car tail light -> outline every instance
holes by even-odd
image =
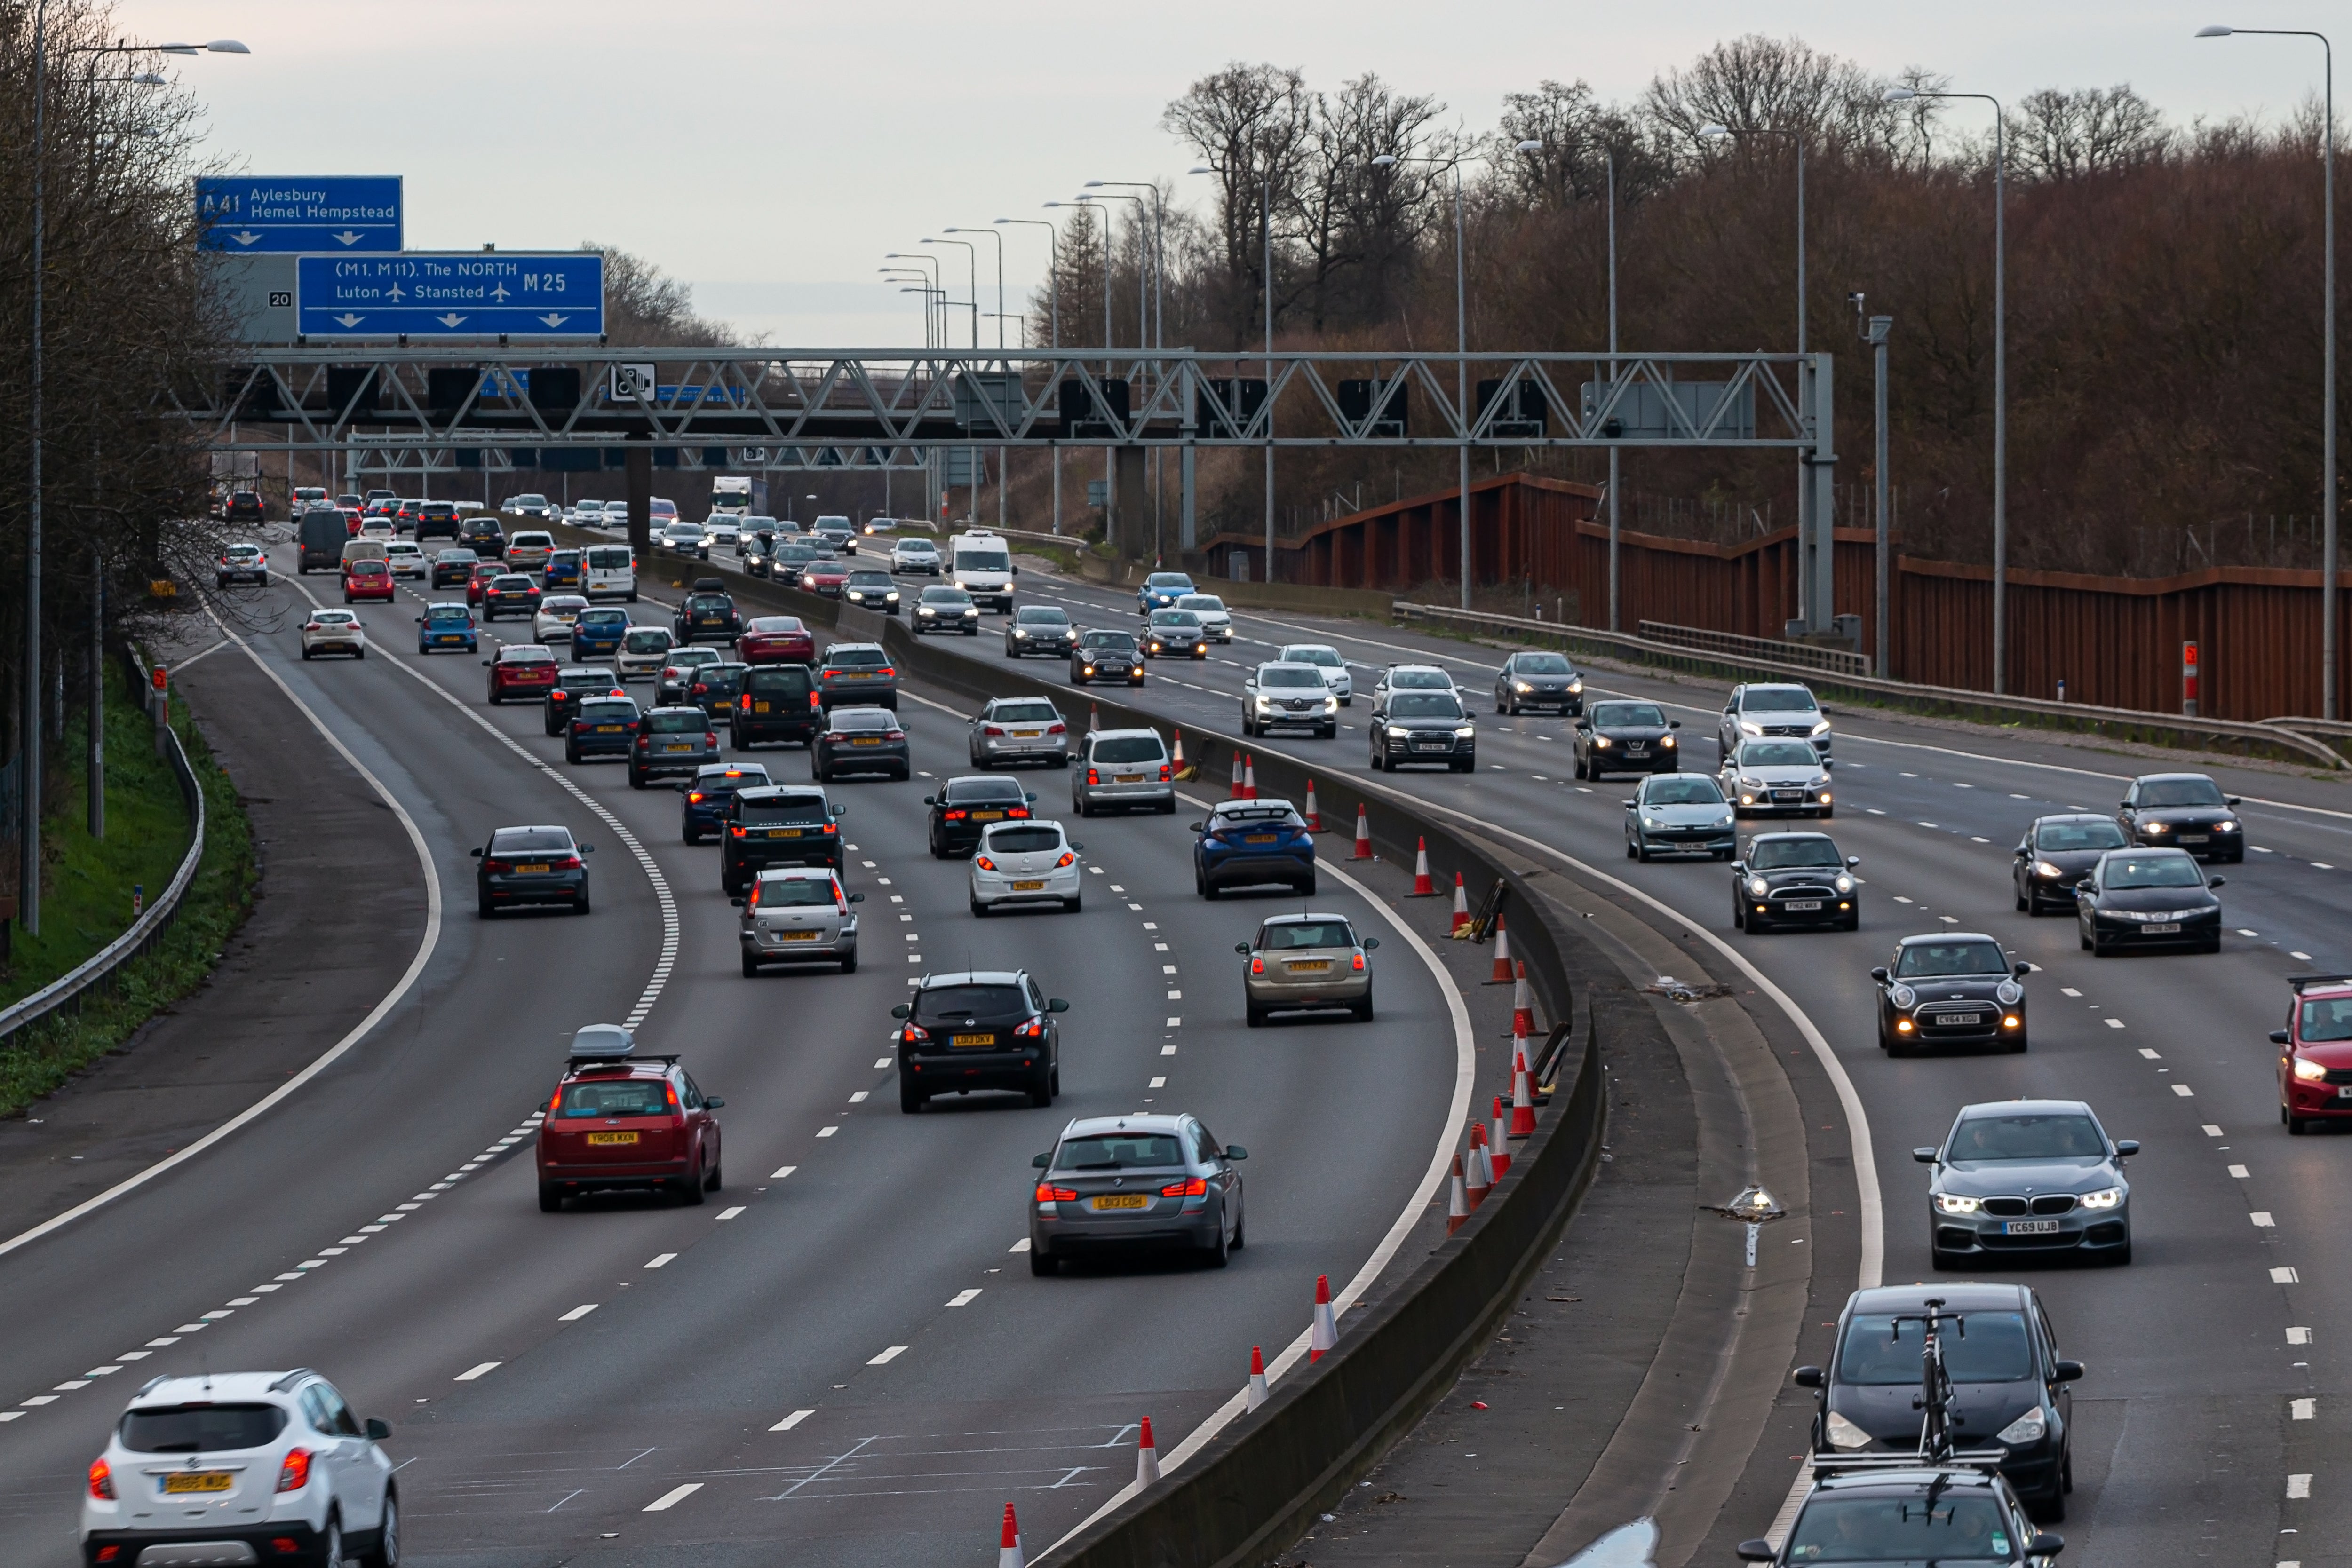
[[[1075,863],[1075,854],[1066,852],[1055,862],[1055,869],[1061,869],[1066,868]]]
[[[1160,1190],[1160,1196],[1181,1197],[1205,1196],[1206,1179],[1201,1176],[1194,1176],[1186,1180],[1163,1186]]]
[[[580,857],[575,854],[552,862],[554,870],[566,871],[582,869],[583,862]]]
[[[680,1102],[675,1085],[666,1085],[667,1103],[673,1109],[678,1108]]]
[[[91,1461],[88,1473],[88,1491],[92,1499],[102,1500],[116,1500],[117,1493],[110,1465],[102,1456]]]
[[[1164,763],[1159,768],[1159,781],[1167,782],[1171,781],[1171,765]]]
[[[300,1490],[307,1485],[311,1467],[312,1456],[309,1450],[295,1447],[287,1452],[278,1477],[275,1490],[279,1493]]]
[[[1097,771],[1094,768],[1090,768],[1087,772],[1087,786],[1099,786],[1099,779]]]
[[[1002,727],[991,724],[983,727],[983,735],[990,737],[1003,737],[1006,732]]]
[[[1045,1025],[1043,1020],[1032,1018],[1018,1026],[1012,1031],[1016,1038],[1028,1039],[1042,1039],[1045,1033]]]
[[[1360,951],[1352,956],[1352,969],[1357,972],[1362,972],[1366,967],[1365,957]]]
[[[650,747],[650,735],[640,735],[636,739],[635,745],[640,747]]]
[[[919,1026],[908,1023],[901,1030],[901,1041],[909,1046],[928,1042],[929,1038],[927,1030]]]
[[[730,837],[740,838],[746,836],[746,831],[741,825],[732,825],[730,829]]]
[[[958,821],[965,819],[968,813],[964,809],[944,810],[942,814],[942,821]]]
[[[486,873],[501,873],[512,869],[509,862],[494,859],[486,859],[483,863],[483,868]]]
[[[813,689],[808,695],[809,706],[812,710],[817,710],[821,706],[819,694]]]
[[[975,856],[973,863],[978,869],[993,873],[999,869],[994,862],[985,856]]]
[[[1040,1183],[1035,1189],[1035,1201],[1042,1203],[1076,1200],[1079,1195],[1073,1189]]]
[[[688,793],[687,798],[689,803],[699,803],[705,799],[705,795],[698,791],[693,791]]]
[[[709,689],[707,684],[697,682],[691,688],[692,693],[696,695],[706,695]]]
[[[704,737],[704,744],[706,747],[716,748],[718,745],[718,740],[715,732],[706,731]]]
[[[1007,819],[1027,819],[1030,815],[1029,810],[1025,807],[1010,808],[1006,813]]]
[[[1261,976],[1265,972],[1264,959],[1260,956],[1253,956],[1251,960],[1251,974]]]
[[[830,834],[835,833],[839,831],[836,823],[827,822],[821,825],[819,830],[822,833]]]
[[[567,700],[567,694],[560,688],[551,690],[549,696],[551,700],[559,703]]]
[[[904,740],[906,737],[904,730],[894,728],[887,732],[884,738],[887,740]]]
[[[92,1562],[98,1563],[111,1563],[121,1561],[121,1544],[109,1543],[98,1547],[92,1556]]]
[[[1047,726],[1046,734],[1066,734],[1066,725],[1057,720]]]
[[[877,674],[884,677],[889,677],[895,675],[895,670],[891,667],[886,665],[877,671]]]

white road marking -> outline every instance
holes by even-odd
[[[767,1429],[771,1431],[788,1431],[795,1427],[809,1416],[815,1413],[814,1409],[800,1409],[793,1412]]]
[[[874,1065],[876,1070],[885,1070],[892,1066],[892,1058],[885,1056],[885,1058],[877,1059]]]
[[[833,1137],[838,1130],[838,1124],[825,1126],[820,1129],[815,1135],[818,1139]]]
[[[2252,1211],[2249,1218],[2257,1228],[2274,1228],[2274,1218],[2270,1211]]]
[[[1171,1028],[1180,1027],[1181,1022],[1181,1016],[1171,1016],[1166,1019],[1165,1027]]]
[[[651,1260],[642,1266],[645,1270],[656,1270],[665,1267],[678,1255],[674,1252],[658,1253]]]
[[[713,1217],[717,1220],[730,1220],[740,1216],[745,1210],[745,1206],[734,1206],[722,1210]]]
[[[2257,931],[2245,928],[2236,928],[2238,935],[2249,937],[2254,937],[2260,936]]]
[[[2269,1273],[2272,1282],[2278,1284],[2293,1284],[2299,1283],[2299,1276],[2296,1270],[2291,1267],[2277,1267],[2270,1269]]]
[[[2309,1344],[2312,1341],[2312,1330],[2306,1326],[2290,1326],[2284,1330],[2288,1343],[2295,1345]]]
[[[1170,1043],[1161,1048],[1160,1053],[1163,1057],[1175,1055],[1178,1051],[1177,1044]]]
[[[850,1103],[861,1103],[869,1098],[869,1092],[861,1090],[852,1093],[849,1100]]]
[[[1166,999],[1174,1000],[1181,1000],[1183,994],[1181,989],[1171,989],[1166,994]]]
[[[781,1180],[785,1178],[795,1172],[798,1167],[793,1165],[788,1165],[780,1167],[772,1174],[771,1180]]]
[[[1911,904],[1916,901],[1906,896],[1901,895],[1894,895],[1894,901],[1899,904]]]
[[[2248,1179],[2250,1176],[2249,1166],[2234,1164],[2227,1167],[2229,1176],[2237,1179]]]
[[[944,1304],[949,1307],[961,1307],[968,1305],[982,1293],[982,1288],[971,1288],[961,1291]]]
[[[2150,1048],[2143,1047],[2138,1049],[2138,1054],[2146,1060],[2161,1060],[2160,1053]],[[2110,1023],[2117,1021],[2110,1019]]]
[[[2303,962],[2312,962],[2312,956],[2307,953],[2290,950],[2290,956]]]
[[[503,1363],[497,1361],[490,1361],[478,1364],[455,1377],[453,1381],[471,1381],[478,1380]]]
[[[1163,1076],[1155,1076],[1150,1080],[1147,1086],[1157,1089],[1166,1086],[1167,1079]]]
[[[2219,1137],[2224,1135],[2223,1131],[2218,1124],[2202,1124],[2201,1131],[2210,1137]]]
[[[2296,1397],[2290,1400],[2291,1418],[2296,1420],[2310,1420],[2315,1417],[2315,1397]]]
[[[2120,1030],[2126,1027],[2125,1021],[2110,1015],[2104,1019],[2105,1026],[2111,1029]]]
[[[1031,1242],[1029,1239],[1024,1238],[1015,1242],[1008,1250],[1010,1254],[1016,1254],[1028,1253],[1031,1249]]]
[[[2333,865],[2326,862],[2311,862],[2314,869],[2331,870],[2336,869]]]
[[[2193,1092],[2188,1085],[2176,1083],[2171,1086],[2173,1093],[2180,1097],[2193,1097]]]
[[[680,1485],[646,1506],[642,1511],[665,1511],[702,1489],[705,1483],[695,1482]]]
[[[869,1365],[882,1365],[893,1361],[905,1353],[910,1347],[904,1345],[894,1345],[887,1348],[866,1364]]]
[[[2062,994],[2070,998],[2079,998],[2083,994],[2079,989],[2070,987],[2061,987]]]
[[[2306,1473],[2297,1473],[2288,1475],[2285,1496],[2291,1500],[2308,1499],[2311,1495],[2312,1474]]]
[[[560,1316],[558,1322],[574,1322],[583,1319],[596,1310],[599,1303],[586,1303],[576,1307]]]

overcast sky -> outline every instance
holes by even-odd
[[[1490,127],[1503,96],[1547,78],[1588,80],[1605,98],[1627,97],[1719,39],[1749,31],[1795,36],[1881,72],[1919,64],[2008,99],[2039,88],[2133,84],[2177,121],[2244,112],[2276,118],[2320,85],[2320,48],[2306,39],[2191,40],[2200,24],[2326,27],[2343,10],[2294,0],[2251,11],[2220,0],[1683,0],[1673,6],[1496,0],[1474,6],[1400,0],[1187,0],[1180,5],[782,4],[715,0],[653,6],[597,0],[119,0],[125,29],[145,38],[237,37],[254,52],[184,61],[181,74],[211,108],[210,150],[256,175],[404,174],[410,248],[567,248],[591,238],[640,253],[694,286],[699,308],[789,346],[919,346],[919,304],[875,281],[881,258],[949,225],[1045,216],[1041,203],[1074,196],[1087,180],[1181,178],[1193,160],[1158,127],[1162,107],[1196,78],[1236,58],[1295,65],[1323,88],[1368,71],[1441,99],[1470,129]],[[1006,308],[1015,311],[1044,269],[1045,230],[1005,231]],[[994,305],[994,246],[981,240],[983,309]]]

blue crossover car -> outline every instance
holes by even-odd
[[[580,612],[572,629],[571,650],[575,662],[594,657],[612,657],[616,655],[631,625],[627,612],[619,609],[589,609]]]
[[[1312,834],[1292,803],[1278,799],[1232,800],[1217,805],[1205,821],[1192,824],[1196,838],[1193,859],[1197,891],[1212,900],[1228,888],[1258,885],[1282,885],[1308,895],[1317,889],[1315,848]]]
[[[418,651],[420,654],[439,651],[478,652],[478,632],[469,607],[462,602],[436,602],[431,604],[416,618],[418,625]]]
[[[1161,571],[1150,574],[1138,591],[1139,613],[1148,616],[1153,611],[1172,607],[1180,598],[1196,593],[1197,590],[1188,573]]]

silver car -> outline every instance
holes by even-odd
[[[667,628],[651,626],[635,626],[625,632],[615,656],[615,667],[623,681],[656,676],[668,661],[677,645],[674,634]]]
[[[1452,693],[1456,692],[1456,685],[1450,673],[1436,665],[1393,664],[1384,668],[1377,678],[1371,699],[1376,707],[1383,706],[1388,695],[1394,691],[1424,690]]]
[[[1333,914],[1305,913],[1271,917],[1262,924],[1252,941],[1235,945],[1243,958],[1247,1027],[1261,1027],[1277,1010],[1345,1009],[1361,1022],[1373,1019],[1372,971],[1366,955],[1380,946],[1377,937],[1358,937],[1346,917]]]
[[[1056,768],[1068,768],[1070,758],[1068,725],[1050,700],[1033,698],[1000,698],[990,701],[971,721],[969,732],[970,760],[973,767],[983,768],[1027,761],[1043,762]]]
[[[858,919],[851,905],[864,902],[864,894],[845,894],[835,871],[820,866],[761,870],[746,894],[730,899],[742,912],[739,930],[743,976],[755,977],[765,964],[831,962],[844,974],[855,972],[857,965]]]
[[[1989,1256],[2063,1252],[2089,1260],[2123,1264],[2131,1261],[2130,1190],[2122,1162],[2140,1153],[2138,1141],[2111,1139],[2088,1104],[2078,1101],[2010,1100],[1963,1106],[1941,1146],[1914,1149],[1914,1158],[1932,1167],[1927,1203],[1932,1265],[1953,1271],[1980,1266]]]
[[[1218,643],[1231,643],[1233,636],[1232,615],[1219,596],[1212,594],[1186,594],[1179,597],[1174,607],[1192,612],[1199,616],[1204,629],[1212,640]]]
[[[1735,686],[1718,720],[1718,747],[1726,758],[1746,738],[1803,738],[1815,749],[1826,768],[1832,766],[1832,727],[1810,689],[1801,685],[1757,685]]]
[[[1034,820],[989,824],[969,863],[970,907],[974,916],[984,916],[998,909],[1028,904],[1052,904],[1069,914],[1082,909],[1082,845],[1067,838],[1060,822]]]
[[[1081,750],[1072,768],[1073,810],[1082,818],[1107,808],[1150,807],[1162,814],[1173,814],[1175,803],[1171,758],[1156,729],[1098,730],[1084,737]]]
[[[1268,735],[1276,725],[1307,726],[1319,739],[1336,737],[1339,699],[1327,684],[1325,672],[1310,664],[1272,662],[1259,665],[1245,675],[1242,694],[1241,730],[1244,736]]]
[[[1804,739],[1746,740],[1727,756],[1717,775],[1717,785],[1733,803],[1737,816],[1803,815],[1827,819],[1833,816],[1833,801],[1824,762]]]
[[[1224,1267],[1229,1251],[1245,1245],[1242,1179],[1236,1166],[1247,1155],[1239,1145],[1223,1145],[1191,1115],[1133,1114],[1074,1120],[1066,1126],[1053,1152],[1034,1156],[1035,1183],[1029,1226],[1031,1270],[1037,1276],[1054,1275],[1064,1259],[1084,1252],[1182,1250],[1195,1254],[1210,1267]]]
[[[1276,656],[1277,662],[1311,664],[1318,667],[1341,706],[1352,706],[1352,675],[1344,658],[1335,648],[1322,644],[1290,644],[1281,648]]]
[[[1729,860],[1736,851],[1735,812],[1716,780],[1704,775],[1676,773],[1647,776],[1625,805],[1626,856],[1644,862],[1656,854],[1705,852],[1717,859]]]

